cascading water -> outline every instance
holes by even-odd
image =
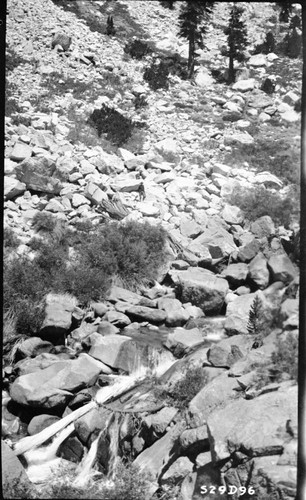
[[[46,479],[47,469],[52,473],[52,466],[58,465],[60,459],[56,459],[56,454],[60,445],[74,430],[74,421],[87,413],[92,409],[110,402],[141,384],[152,377],[160,377],[168,368],[174,364],[176,360],[169,351],[154,348],[150,348],[148,354],[148,362],[143,364],[140,357],[136,360],[134,372],[128,375],[109,376],[109,380],[115,379],[113,384],[101,388],[95,396],[95,400],[74,411],[59,421],[35,435],[26,437],[14,444],[14,450],[16,455],[24,454],[28,463],[28,475],[35,482]],[[109,451],[108,476],[112,480],[118,456],[120,424],[120,415],[116,414],[107,422],[106,426],[110,440]],[[91,446],[89,451],[77,468],[77,476],[74,482],[75,486],[84,486],[90,478],[95,464],[100,438],[106,429],[104,428]],[[41,445],[59,432],[50,445],[42,447]],[[42,468],[42,464],[49,464],[44,474]]]

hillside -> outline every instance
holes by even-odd
[[[235,61],[235,82],[229,84],[226,29],[231,6],[217,2],[204,37],[204,46],[196,50],[193,76],[187,66],[189,41],[178,36],[183,2],[175,2],[172,9],[166,2],[135,0],[74,1],[54,0],[7,0],[4,209],[4,285],[3,452],[7,458],[2,477],[7,498],[77,498],[197,500],[201,498],[292,499],[296,495],[298,302],[299,298],[299,185],[301,82],[302,70],[298,4],[293,8],[289,21],[278,19],[279,11],[273,4],[239,2],[248,37],[241,62]]]

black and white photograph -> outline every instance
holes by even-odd
[[[306,500],[305,373],[304,369],[306,317],[303,297],[306,290],[306,202],[301,195],[306,188],[306,4],[291,1],[263,2],[176,0],[5,0],[0,14],[0,33],[3,44],[3,136],[4,140],[3,207],[2,461],[2,498],[7,499],[170,500]]]

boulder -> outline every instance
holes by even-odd
[[[73,437],[70,437],[61,444],[58,450],[57,455],[64,459],[74,463],[80,463],[83,457],[84,453],[84,448],[82,444],[79,439],[75,436],[71,436]]]
[[[10,159],[14,161],[22,161],[31,157],[32,155],[33,148],[30,146],[22,142],[16,142],[10,155]]]
[[[18,344],[17,348],[16,353],[17,358],[22,359],[28,357],[35,357],[45,352],[49,352],[53,349],[53,345],[49,342],[41,340],[39,337],[31,337]]]
[[[36,372],[23,375],[15,379],[11,387],[10,395],[13,400],[20,404],[33,407],[49,409],[63,406],[72,398],[72,392],[94,384],[96,381],[101,370],[100,364],[95,360],[83,352],[76,360],[65,360],[55,363],[44,369]]]
[[[254,78],[250,78],[250,79],[243,80],[239,80],[235,83],[234,83],[232,87],[233,89],[234,90],[242,92],[247,92],[253,90],[255,87],[255,80]]]
[[[278,464],[283,455],[273,455],[271,456],[265,456],[254,458],[252,461],[253,466],[251,479],[254,490],[256,491],[259,497],[263,498],[270,494],[271,490],[271,485],[281,495],[280,497],[293,499],[296,498],[297,486],[297,467],[293,464]],[[264,483],[262,481],[262,473],[264,470],[266,479]]]
[[[262,54],[257,54],[252,56],[251,56],[249,60],[248,61],[248,65],[256,67],[260,67],[267,66],[267,60],[266,55]]]
[[[113,412],[102,407],[98,408],[94,408],[81,417],[75,420],[75,431],[78,438],[83,444],[89,447],[92,443],[98,436],[102,429],[105,429]]]
[[[202,447],[202,449],[209,447],[207,428],[206,424],[196,428],[188,429],[184,430],[181,435],[179,439],[180,444],[183,450],[187,450],[197,445]]]
[[[118,328],[113,324],[107,321],[101,321],[97,327],[97,332],[103,336],[114,335],[115,335],[120,332],[120,329]]]
[[[113,368],[122,370],[128,373],[132,373],[142,366],[145,366],[149,364],[147,353],[135,342],[129,337],[121,335],[106,335],[108,336],[96,338],[89,352],[90,356]]]
[[[230,205],[225,205],[225,206],[221,214],[223,219],[229,224],[240,224],[244,221],[244,217],[240,208],[236,206]]]
[[[45,316],[43,323],[39,332],[39,336],[41,339],[49,341],[56,345],[58,343],[64,344],[65,335],[67,335],[72,325],[72,313],[75,308],[75,304],[70,297],[63,294],[49,294],[46,299]]]
[[[225,229],[221,225],[212,223],[209,227],[205,228],[202,234],[195,239],[192,244],[188,248],[193,252],[193,248],[199,245],[207,248],[212,258],[219,258],[227,256],[238,250],[238,249],[234,242],[232,235]]]
[[[43,157],[34,157],[29,159],[24,160],[21,164],[16,167],[16,176],[18,180],[26,184],[27,189],[55,195],[59,194],[62,188],[62,184],[55,163],[51,159]]]
[[[166,430],[169,425],[173,420],[178,412],[178,409],[173,407],[166,407],[153,414],[147,415],[149,416],[144,417],[143,422],[148,429],[152,429],[155,434],[159,435],[164,434]]]
[[[267,264],[267,261],[263,253],[259,252],[251,261],[249,264],[249,278],[254,285],[260,289],[264,289],[269,285],[270,275]]]
[[[256,221],[251,224],[251,231],[255,236],[259,238],[268,237],[273,234],[275,234],[275,226],[270,216],[263,216],[259,218]]]
[[[166,326],[180,326],[186,323],[190,316],[187,311],[183,307],[180,301],[177,299],[165,297],[162,297],[157,300],[158,308],[166,312],[167,316],[165,322]]]
[[[171,485],[176,484],[182,481],[187,475],[193,471],[193,464],[188,457],[179,457],[169,468],[162,476],[160,482],[161,485],[167,485],[167,484]]]
[[[126,310],[126,314],[134,321],[147,321],[150,323],[158,325],[164,323],[167,317],[167,313],[160,309],[154,309],[149,307],[141,306],[132,306]]]
[[[104,315],[104,320],[107,321],[115,326],[119,328],[123,328],[131,323],[130,319],[124,314],[120,312],[114,310],[110,310]]]
[[[260,250],[261,246],[260,241],[253,236],[251,236],[248,241],[241,245],[238,252],[237,259],[238,259],[243,262],[248,262],[252,260],[258,253]]]
[[[169,273],[174,283],[180,287],[181,291],[181,298],[182,302],[190,302],[194,305],[198,306],[206,313],[219,313],[224,303],[225,297],[228,291],[229,287],[228,283],[225,279],[217,277],[211,272],[202,268],[195,268],[191,267],[185,271],[170,271]]]
[[[177,327],[173,333],[168,333],[167,340],[163,343],[168,349],[172,351],[175,356],[180,357],[190,351],[194,347],[202,344],[204,340],[203,336],[200,331],[200,330],[196,328],[187,330],[183,328]]]
[[[288,284],[296,277],[298,273],[296,268],[295,268],[287,254],[283,253],[284,254],[280,254],[272,255],[268,261],[268,266],[272,275],[273,282],[278,281]]]
[[[9,200],[13,199],[18,196],[23,194],[26,190],[26,184],[13,177],[7,176],[7,174],[4,178],[4,198],[5,200]]]
[[[201,389],[199,393],[193,398],[189,404],[188,411],[188,423],[191,428],[199,427],[205,424],[210,414],[214,414],[218,407],[224,407],[232,400],[237,398],[237,391],[240,387],[236,379],[227,375],[227,373],[223,373],[215,378],[208,384]]]
[[[196,238],[202,231],[203,230],[199,224],[197,223],[192,219],[185,216],[181,216],[180,229],[181,233],[184,237],[191,238]]]
[[[166,162],[168,162],[178,164],[180,160],[179,150],[179,146],[175,140],[170,138],[166,138],[156,143],[154,146],[156,150],[163,158]]]
[[[106,298],[112,303],[115,303],[120,301],[125,302],[132,305],[137,305],[141,302],[142,298],[142,296],[136,293],[118,286],[112,286],[109,291]]]
[[[62,361],[62,359],[59,355],[50,353],[42,353],[33,358],[26,358],[19,361],[14,365],[14,370],[18,376],[25,375],[30,373],[37,372],[48,367],[53,364]]]
[[[235,264],[231,264],[226,267],[222,272],[221,274],[229,283],[231,285],[235,287],[244,284],[248,274],[248,265],[243,263],[239,263]]]
[[[254,143],[254,138],[247,132],[236,132],[234,133],[230,133],[232,134],[226,133],[224,136],[224,144],[227,145],[250,145]]]
[[[256,294],[254,293],[238,296],[235,300],[231,302],[227,305],[226,316],[226,320],[224,326],[227,335],[233,335],[246,334],[248,333],[247,326],[249,318],[249,314],[250,308],[253,303]]]
[[[34,435],[40,432],[56,422],[60,420],[60,417],[54,415],[46,414],[41,414],[32,418],[28,426],[27,431],[30,436]]]
[[[84,194],[92,203],[96,205],[100,205],[103,200],[107,200],[108,202],[108,197],[106,193],[100,189],[100,187],[96,185],[92,182],[91,182],[86,185],[86,186],[84,190]]]
[[[207,354],[207,359],[213,366],[218,367],[230,367],[238,361],[245,357],[252,347],[254,339],[248,336],[244,335],[236,335],[229,338],[222,340],[217,344],[213,345],[209,350]]]
[[[297,422],[297,386],[291,386],[278,391],[265,394],[251,400],[241,399],[237,401],[227,403],[224,408],[215,411],[208,416],[207,422],[212,458],[214,463],[227,459],[231,456],[233,450],[247,450],[248,457],[281,454],[285,443],[290,436],[287,431],[287,423],[291,421],[294,426]]]
[[[5,441],[1,440],[1,448],[2,490],[3,498],[15,499],[26,498],[30,498],[33,496],[30,494],[35,492],[32,484],[27,475],[26,471],[12,449],[10,447]]]

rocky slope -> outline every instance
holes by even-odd
[[[15,98],[19,105],[7,105],[6,127],[4,224],[20,238],[20,245],[5,258],[36,254],[28,244],[35,233],[31,222],[38,212],[50,213],[70,226],[83,219],[98,225],[117,216],[125,221],[147,221],[153,225],[162,224],[169,234],[168,262],[154,286],[137,293],[113,285],[105,301],[92,303],[89,311],[82,310],[76,300],[64,295],[48,295],[43,328],[34,336],[17,345],[17,362],[4,368],[4,437],[16,442],[25,434],[34,435],[94,399],[101,387],[110,386],[119,374],[132,374],[143,368],[152,375],[159,363],[173,364],[158,381],[169,389],[184,376],[186,366],[201,366],[207,380],[183,411],[156,395],[153,379],[144,378],[139,388],[128,390],[125,397],[92,407],[85,416],[75,419],[73,433],[59,448],[62,462],[78,463],[99,435],[98,464],[103,473],[112,473],[113,435],[121,433],[116,455],[129,455],[141,471],[151,472],[152,495],[159,487],[180,499],[203,499],[203,485],[209,490],[205,498],[213,497],[209,487],[253,488],[258,499],[272,493],[277,498],[294,498],[296,482],[296,451],[297,387],[287,372],[273,384],[268,377],[258,385],[258,373],[270,363],[281,344],[296,341],[298,324],[298,270],[291,242],[298,229],[297,216],[294,212],[285,228],[267,214],[252,221],[229,199],[233,190],[264,188],[267,198],[274,192],[285,199],[291,187],[287,177],[271,172],[269,163],[260,169],[254,167],[251,158],[240,160],[236,153],[257,143],[256,130],[277,142],[281,134],[292,138],[292,149],[299,139],[300,79],[288,80],[277,72],[284,64],[288,73],[298,72],[300,61],[269,54],[251,54],[233,86],[216,82],[214,70],[226,70],[227,61],[219,52],[226,39],[222,31],[229,12],[223,4],[218,5],[207,38],[207,49],[200,52],[198,69],[192,82],[172,74],[169,88],[153,91],[141,76],[151,57],[137,61],[124,53],[125,43],[135,35],[153,46],[156,53],[170,58],[175,52],[186,58],[187,45],[177,38],[177,10],[163,9],[157,1],[76,2],[9,0],[7,23],[7,99]],[[147,127],[136,129],[125,144],[116,148],[86,122],[90,114],[104,103],[114,107],[127,117],[145,122]],[[245,11],[250,25],[250,52],[262,39],[274,10],[268,4],[258,13],[255,3]],[[260,313],[269,327],[265,335],[250,335],[249,320],[255,297],[260,299]],[[50,47],[55,32],[64,32],[73,39],[67,54]],[[260,87],[270,75],[277,76],[273,94],[266,94]],[[104,33],[108,14],[114,17],[116,36],[109,37]],[[135,99],[143,95],[149,104],[136,110]],[[15,473],[14,466],[5,471],[5,481],[10,482]],[[139,185],[143,182],[146,198],[139,200]],[[13,465],[12,449],[6,446],[5,452]],[[131,415],[137,415],[137,425],[128,425]],[[25,472],[16,467],[16,477]]]

